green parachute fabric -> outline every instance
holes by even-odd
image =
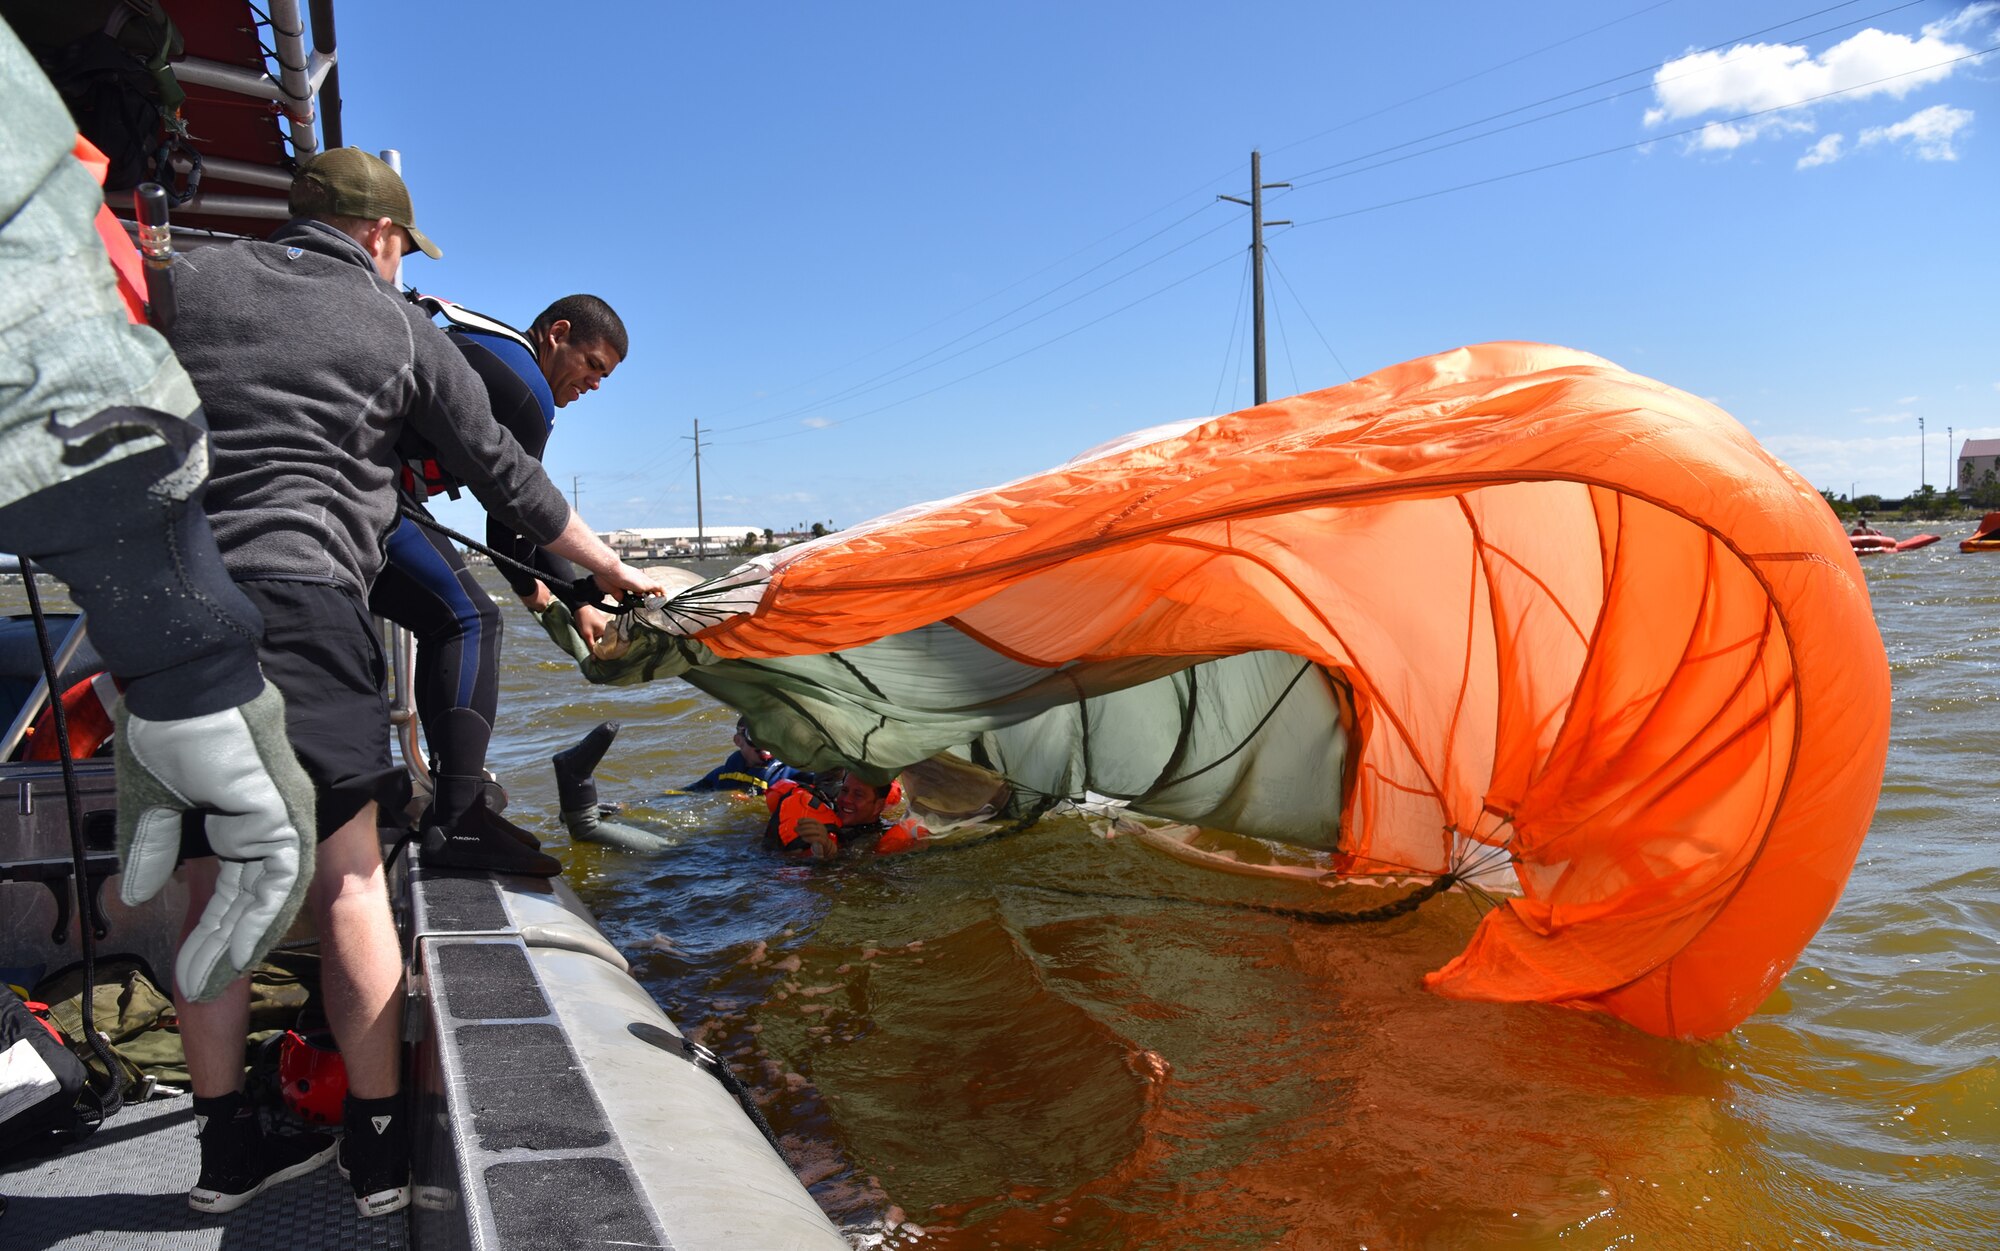
[[[1739,1024],[1773,988],[1836,902],[1872,814],[1888,745],[1888,666],[1856,558],[1823,499],[1715,406],[1582,353],[1543,345],[1496,342],[1409,362],[1337,388],[1129,436],[1039,476],[900,512],[755,562],[639,613],[608,656],[592,657],[558,619],[547,623],[598,682],[679,676],[747,713],[758,740],[805,768],[845,764],[880,777],[950,752],[1006,777],[1018,812],[1092,791],[1156,816],[1327,851],[1339,872],[1444,874],[1483,854],[1506,858],[1519,894],[1485,916],[1463,954],[1426,980],[1442,994],[1600,1009],[1666,1037],[1711,1038]]]

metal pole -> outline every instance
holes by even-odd
[[[696,554],[701,555],[705,546],[705,523],[703,519],[700,459],[699,453],[701,448],[699,422],[697,418],[694,422],[694,463],[697,500],[697,518],[698,528]]]
[[[1219,195],[1218,199],[1246,205],[1252,209],[1253,312],[1255,371],[1254,391],[1255,403],[1261,405],[1267,401],[1265,346],[1263,282],[1263,228],[1268,225],[1290,225],[1289,221],[1265,222],[1262,217],[1261,190],[1289,187],[1289,183],[1262,184],[1261,179],[1261,152],[1253,149],[1251,160],[1252,183],[1250,201],[1227,195]]]
[[[1926,484],[1925,453],[1925,441],[1924,427],[1925,419],[1919,416],[1920,438],[1920,480],[1918,489],[1920,494]]]
[[[1947,430],[1947,448],[1950,464],[1948,471],[1948,491],[1955,491],[1955,475],[1958,459],[1956,451],[1950,446],[1954,439],[1954,432],[1952,427],[1948,425]]]
[[[1262,211],[1261,156],[1259,150],[1253,150],[1251,161],[1252,241],[1253,285],[1254,367],[1254,404],[1261,405],[1267,401],[1265,324],[1264,320],[1263,227]]]
[[[20,747],[30,728],[46,706],[50,695],[46,673],[37,677],[34,685],[0,742],[0,760],[10,759]],[[69,630],[55,651],[53,661],[55,671],[60,677],[79,651],[86,637],[86,615],[79,612]],[[32,574],[29,561],[23,558],[17,566],[24,581]]]

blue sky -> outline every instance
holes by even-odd
[[[1719,402],[1817,486],[1900,495],[1919,484],[1918,417],[1927,423],[1926,477],[1942,489],[1954,436],[2000,436],[1999,58],[2000,4],[1706,0],[1403,5],[1106,3],[669,5],[646,3],[415,5],[343,0],[338,9],[346,141],[402,150],[420,221],[446,252],[405,270],[413,284],[524,325],[554,295],[591,290],[620,308],[633,334],[633,355],[601,391],[562,411],[546,464],[597,528],[694,523],[693,422],[704,428],[703,491],[710,523],[856,522],[909,503],[1010,480],[1132,429],[1248,405],[1246,210],[1214,197],[1247,194],[1249,150],[1262,148],[1268,217],[1300,223],[1267,232],[1270,393],[1316,390],[1401,360],[1487,339],[1536,339],[1584,349]]]

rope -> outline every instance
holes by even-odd
[[[96,1028],[94,1009],[94,971],[97,913],[88,875],[87,856],[80,819],[80,803],[61,688],[33,565],[24,559],[20,564],[23,584],[34,624],[53,717],[64,790],[72,856],[73,885],[77,903],[78,930],[82,957],[83,991],[80,1003],[82,1026],[89,1046],[104,1068],[109,1090],[99,1090],[93,1081],[86,1084],[98,1103],[100,1122],[122,1107],[125,1082],[104,1038]]]
[[[399,497],[398,508],[400,515],[470,549],[484,554],[498,566],[506,566],[527,577],[542,581],[545,575],[542,571],[515,559],[446,526],[424,512],[412,506]],[[612,616],[636,611],[640,605],[637,601],[613,603],[604,601],[600,590],[598,599],[586,599],[582,602]]]

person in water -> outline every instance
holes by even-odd
[[[702,792],[729,790],[764,793],[775,783],[787,780],[809,779],[810,773],[790,767],[754,741],[747,719],[739,717],[733,740],[735,750],[718,766],[700,779],[680,789],[687,792]]]
[[[377,826],[380,807],[399,808],[408,782],[388,756],[381,645],[365,606],[396,517],[396,439],[412,425],[435,447],[441,464],[519,530],[589,568],[607,589],[657,595],[659,585],[622,562],[572,509],[542,469],[494,419],[484,384],[442,333],[391,284],[405,252],[441,253],[415,226],[408,189],[389,166],[358,148],[323,151],[300,166],[290,192],[292,219],[265,241],[244,240],[206,249],[178,275],[178,316],[167,336],[208,411],[211,452],[206,510],[228,572],[264,619],[257,653],[265,675],[284,694],[287,735],[314,787],[318,865],[308,893],[325,957],[326,1009],[350,1082],[338,1152],[359,1212],[374,1217],[410,1203],[409,1126],[401,1089],[401,956],[387,897]],[[203,1212],[227,1212],[334,1153],[334,1143],[275,1149],[242,1095],[249,982],[240,978],[211,1004],[176,995],[203,1161],[189,1204]],[[236,866],[219,864],[213,840],[197,829],[183,844],[193,917]]]
[[[484,765],[496,719],[501,621],[498,609],[470,572],[454,543],[405,515],[388,539],[386,563],[370,594],[370,610],[411,630],[417,641],[415,695],[420,720],[432,759],[433,798],[421,822],[426,863],[442,867],[544,876],[560,874],[561,862],[540,850],[539,840],[495,811]],[[430,296],[413,301],[429,316],[444,315],[449,338],[484,384],[495,416],[528,456],[540,461],[559,409],[596,389],[628,355],[627,328],[609,304],[593,295],[571,295],[551,303],[525,332]],[[487,545],[540,573],[539,579],[501,564],[502,573],[530,611],[541,612],[560,588],[587,643],[594,642],[610,619],[570,591],[577,576],[567,561],[523,537],[495,513],[488,513]],[[417,503],[439,494],[457,496],[464,483],[444,468],[424,436],[406,429],[396,451],[403,461],[401,486]]]
[[[873,784],[850,770],[832,775],[825,789],[794,779],[775,782],[765,794],[771,814],[762,839],[766,849],[827,860],[850,850],[867,850],[879,855],[897,854],[919,849],[929,841],[929,831],[910,816],[890,823],[882,818],[893,783]]]
[[[1882,536],[1884,532],[1872,527],[1865,516],[1858,520],[1850,532],[1853,536]]]

